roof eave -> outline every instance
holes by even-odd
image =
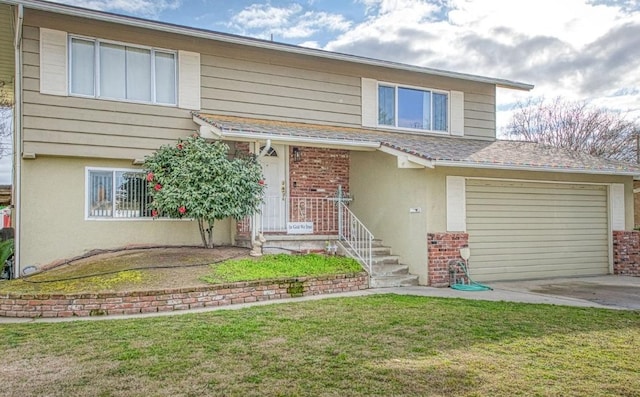
[[[363,141],[354,141],[339,139],[329,139],[310,137],[291,136],[245,131],[230,131],[222,130],[222,135],[224,139],[247,141],[265,140],[269,139],[275,143],[292,144],[326,147],[342,147],[351,149],[370,150],[378,149],[381,145],[377,142]]]
[[[640,176],[640,171],[616,170],[589,169],[581,168],[556,168],[536,166],[526,165],[511,165],[491,163],[480,163],[464,161],[434,160],[435,166],[450,167],[473,168],[494,169],[520,171],[546,172],[563,173],[595,174],[600,175],[633,176],[635,177]]]
[[[208,139],[218,139],[250,142],[271,140],[276,143],[298,145],[302,145],[322,147],[343,148],[351,150],[377,150],[380,146],[379,142],[338,139],[322,138],[298,136],[292,136],[250,131],[229,130],[213,124],[209,121],[196,114],[193,114],[193,121],[200,126],[199,135]]]
[[[53,3],[43,2],[35,0],[0,0],[0,3],[15,4],[22,4],[26,7],[37,10],[74,16],[148,29],[237,44],[304,55],[368,65],[395,69],[483,83],[494,84],[498,87],[512,89],[528,91],[534,88],[535,85],[508,80],[428,68],[346,54],[338,53],[263,40],[245,37],[176,25],[109,13]]]

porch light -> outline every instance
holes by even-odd
[[[293,161],[296,162],[300,162],[302,159],[302,154],[301,150],[297,147],[293,147],[292,152]]]

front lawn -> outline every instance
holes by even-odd
[[[640,312],[389,295],[375,295],[358,298],[340,298],[166,317],[125,320],[0,325],[1,396],[340,396],[614,396],[639,396],[640,389]]]
[[[316,254],[300,255],[276,254],[278,255],[266,255],[262,257],[233,260],[211,265],[212,273],[200,278],[204,281],[214,284],[242,281],[249,281],[282,278],[307,277],[314,277],[338,274],[357,273],[363,271],[362,267],[354,260],[350,258],[337,256],[328,256]]]

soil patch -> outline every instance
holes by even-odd
[[[247,248],[231,247],[219,247],[212,249],[193,247],[181,247],[177,248],[151,248],[131,249],[101,254],[81,259],[29,277],[0,283],[0,292],[46,293],[111,292],[158,290],[205,286],[210,285],[198,279],[211,272],[210,264],[232,259],[247,258],[249,252]]]

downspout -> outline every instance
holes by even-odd
[[[252,246],[253,244],[256,240],[256,232],[258,221],[258,217],[253,215],[252,219],[251,236],[251,242]],[[271,149],[271,139],[267,139],[264,149],[260,151],[257,157],[257,159],[259,159],[265,156],[267,152]],[[257,147],[258,151],[259,149],[259,143],[256,143]]]
[[[22,31],[24,15],[24,9],[22,4],[17,4],[17,20],[15,26],[15,39],[14,37],[15,61],[14,102],[14,112],[13,117],[14,131],[14,160],[13,191],[15,228],[14,247],[14,278],[20,276],[21,272],[21,180],[22,126],[22,53],[21,49],[22,39]]]
[[[259,153],[258,158],[258,159],[265,156],[266,154],[271,148],[271,139],[267,139],[264,149]]]

